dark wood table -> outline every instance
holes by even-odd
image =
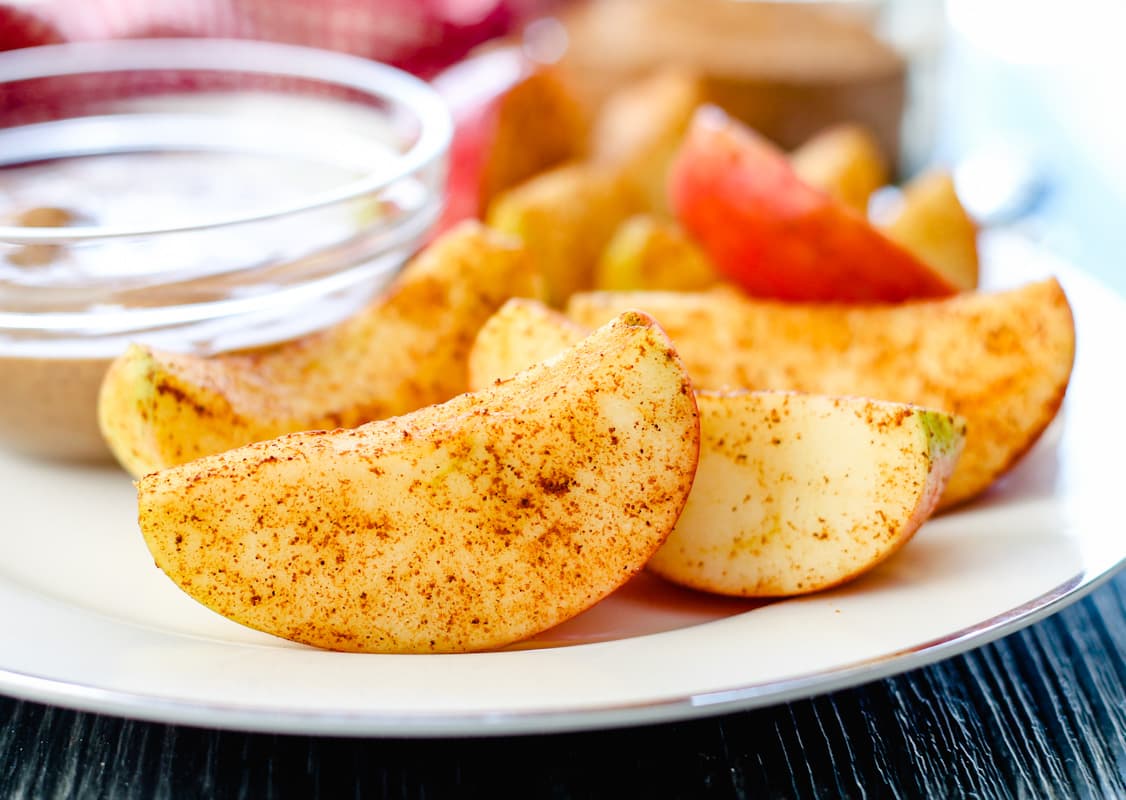
[[[522,797],[1021,797],[1126,797],[1126,574],[1054,616],[999,641],[928,667],[848,690],[758,710],[686,722],[599,732],[477,739],[348,739],[240,733],[131,721],[0,697],[0,797],[214,798],[237,797],[498,797],[506,787]],[[963,53],[961,75],[947,119],[939,152],[960,153],[986,127],[1003,133],[1008,119],[1036,144],[1050,191],[1041,199],[1030,229],[1043,233],[1047,242],[1121,292],[1126,289],[1117,242],[1126,203],[1109,185],[1103,157],[1126,157],[1090,149],[1041,102],[1035,74],[990,63],[979,53]],[[1126,536],[1126,523],[1106,520]]]

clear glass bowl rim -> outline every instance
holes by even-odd
[[[179,226],[171,225],[144,228],[81,226],[63,228],[0,226],[0,241],[16,244],[57,243],[121,237],[149,236],[241,224],[276,218],[352,200],[385,188],[435,163],[446,154],[452,135],[452,120],[444,99],[424,81],[394,67],[355,56],[303,46],[249,40],[221,39],[165,38],[80,42],[27,48],[0,53],[0,85],[24,80],[82,74],[155,70],[190,70],[272,75],[310,79],[343,86],[391,101],[418,118],[419,138],[387,169],[375,172],[301,201],[256,212]]]

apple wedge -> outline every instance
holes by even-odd
[[[893,203],[878,223],[884,234],[946,276],[949,281],[963,291],[976,288],[979,280],[979,257],[977,243],[977,226],[962,205],[951,176],[943,171],[931,171],[914,178],[904,186],[897,202]]]
[[[192,598],[241,624],[306,644],[340,650],[401,653],[470,651],[501,647],[552,627],[594,604],[639,571],[668,536],[689,494],[698,458],[699,420],[688,376],[665,334],[644,314],[629,311],[547,364],[536,366],[494,386],[401,416],[348,430],[297,433],[254,444],[146,476],[138,482],[139,526],[158,566]]]
[[[666,186],[669,167],[687,131],[694,113],[705,101],[701,79],[691,72],[674,66],[659,70],[651,75],[630,82],[612,94],[601,107],[595,119],[591,136],[592,160],[619,171],[638,191],[648,211],[664,217],[670,216]]]
[[[685,141],[671,168],[669,183],[671,205],[679,222],[704,248],[720,273],[754,296],[795,301],[886,302],[951,295],[957,288],[939,273],[878,232],[861,214],[802,182],[783,152],[715,107],[704,107],[696,113]]]
[[[851,580],[887,559],[907,542],[934,511],[965,443],[965,422],[949,414],[916,406],[857,398],[775,392],[696,393],[701,417],[701,455],[693,491],[672,535],[650,561],[648,569],[670,581],[699,590],[744,597],[783,597],[823,590]]]
[[[941,500],[942,508],[977,496],[1019,460],[1056,416],[1069,383],[1075,350],[1075,323],[1066,296],[1056,280],[1050,279],[1001,292],[964,294],[944,299],[876,306],[797,304],[750,299],[730,289],[699,293],[590,293],[573,296],[566,311],[579,324],[591,329],[625,309],[637,308],[653,315],[672,338],[698,389],[780,389],[832,395],[855,395],[934,408],[964,417],[969,428],[965,449]]]
[[[870,197],[873,193],[889,183],[889,170],[877,141],[865,128],[854,124],[839,124],[814,136],[790,154],[790,161],[797,177],[809,186],[821,190],[858,213],[866,216]]]
[[[407,266],[389,290],[363,312],[326,331],[263,350],[210,357],[164,352],[136,344],[112,363],[102,383],[97,410],[101,431],[121,465],[136,476],[288,432],[318,428],[349,427],[443,401],[467,389],[465,360],[478,328],[510,295],[537,295],[542,285],[519,243],[468,221],[434,242]]]
[[[586,338],[590,330],[557,311],[536,300],[527,298],[511,298],[482,325],[470,350],[467,362],[468,385],[471,391],[479,391],[561,353]]]
[[[641,203],[632,185],[616,171],[585,163],[573,163],[542,173],[499,196],[490,208],[487,217],[488,224],[497,230],[519,237],[544,275],[548,299],[552,305],[561,306],[572,292],[592,288],[594,271],[599,258],[620,224],[641,209]]]
[[[693,291],[712,287],[720,280],[715,269],[698,245],[674,223],[649,215],[640,214],[630,218],[619,226],[596,264],[593,281],[595,290],[650,290]]]
[[[945,413],[900,403],[796,393],[739,391],[735,392],[696,392],[701,424],[700,461],[688,502],[671,536],[649,562],[650,570],[673,582],[708,592],[749,597],[789,596],[821,590],[852,579],[885,560],[909,540],[935,509],[965,443],[965,421]],[[585,328],[534,301],[511,299],[482,328],[471,353],[470,385],[487,386],[539,361],[551,358],[585,336]]]
[[[588,114],[559,70],[530,60],[519,48],[498,48],[473,56],[449,68],[434,79],[433,86],[448,101],[455,125],[450,153],[446,203],[436,231],[440,233],[466,218],[481,219],[495,196],[549,168],[586,155]]]

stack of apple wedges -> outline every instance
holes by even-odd
[[[787,597],[847,582],[895,554],[934,513],[982,495],[1024,455],[1058,413],[1070,379],[1076,335],[1067,297],[1054,279],[996,292],[978,292],[973,227],[941,175],[907,187],[889,220],[875,225],[856,207],[878,169],[853,132],[822,141],[804,157],[789,157],[712,108],[694,116],[667,169],[667,210],[646,204],[634,181],[602,165],[571,163],[500,194],[487,221],[453,224],[407,265],[393,286],[358,316],[322,333],[263,350],[204,358],[135,346],[114,363],[103,384],[99,410],[104,436],[137,482],[140,528],[158,566],[192,598],[244,625],[317,647],[367,652],[420,653],[492,650],[533,636],[591,607],[643,569],[696,590],[746,597]],[[613,209],[596,238],[579,241],[596,208]]]
[[[626,312],[547,365],[537,365],[508,381],[397,417],[349,429],[296,433],[214,455],[145,476],[138,484],[141,529],[159,567],[195,599],[238,622],[293,640],[332,649],[383,652],[449,652],[494,648],[534,635],[592,606],[639,571],[665,540],[687,500],[698,460],[699,420],[690,382],[666,335],[643,313]]]

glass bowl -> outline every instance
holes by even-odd
[[[331,325],[368,303],[423,241],[440,211],[451,125],[444,101],[425,83],[391,67],[336,53],[264,42],[178,39],[79,43],[0,53],[0,446],[46,456],[88,459],[108,456],[96,425],[96,391],[108,362],[134,340],[169,350],[210,354],[277,343]]]

